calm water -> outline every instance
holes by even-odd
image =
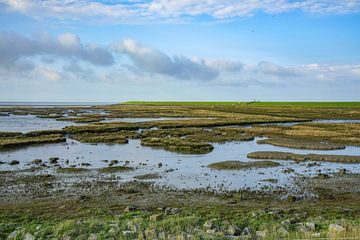
[[[0,161],[9,162],[12,160],[18,160],[22,163],[16,166],[11,166],[7,164],[0,165],[0,170],[11,170],[29,168],[30,162],[34,159],[39,158],[47,161],[49,157],[61,157],[60,163],[65,166],[65,160],[70,160],[69,165],[75,165],[79,166],[83,163],[90,163],[92,168],[100,168],[108,165],[101,160],[111,160],[115,159],[121,161],[120,164],[124,164],[126,160],[130,161],[129,166],[137,168],[135,171],[126,173],[119,173],[123,181],[132,180],[134,176],[149,173],[158,173],[164,178],[155,180],[158,184],[180,188],[200,188],[210,186],[214,188],[236,189],[248,187],[257,188],[271,183],[260,181],[269,178],[275,178],[279,180],[278,186],[288,186],[291,178],[295,173],[291,174],[285,174],[281,172],[288,167],[293,168],[296,173],[308,174],[315,174],[316,170],[320,169],[324,172],[334,172],[341,168],[346,168],[353,172],[360,172],[360,164],[349,164],[321,163],[321,166],[307,168],[305,163],[295,163],[291,161],[279,161],[283,166],[266,169],[236,170],[218,171],[220,170],[212,170],[206,167],[210,163],[228,160],[255,161],[247,158],[246,156],[249,152],[262,150],[275,151],[273,150],[288,151],[299,153],[321,153],[353,155],[359,155],[360,149],[356,147],[348,147],[344,150],[324,151],[316,151],[282,148],[269,145],[258,145],[255,141],[243,142],[234,142],[222,144],[214,144],[215,150],[208,154],[195,155],[191,154],[181,154],[170,152],[160,149],[156,149],[148,147],[142,147],[139,140],[130,140],[129,144],[119,144],[113,145],[99,144],[95,145],[77,142],[73,140],[69,140],[65,143],[53,144],[49,144],[38,146],[32,146],[12,151],[6,151],[0,152]],[[160,168],[157,166],[160,162],[164,165]],[[168,172],[171,168],[175,171]]]
[[[0,131],[7,132],[20,132],[24,133],[32,131],[45,130],[60,130],[67,126],[76,125],[80,125],[75,123],[67,121],[57,121],[51,118],[39,118],[33,115],[11,115],[7,116],[0,116]]]
[[[360,173],[360,164],[349,164],[323,163],[319,166],[308,168],[306,163],[295,163],[291,161],[276,161],[282,163],[280,167],[264,169],[236,170],[212,170],[206,167],[210,163],[229,160],[250,161],[256,161],[245,157],[249,153],[255,151],[284,151],[303,154],[313,153],[324,154],[360,155],[360,147],[347,147],[346,149],[325,151],[293,149],[255,143],[258,138],[253,141],[245,142],[233,142],[222,144],[214,144],[215,149],[211,153],[198,155],[190,154],[180,154],[163,150],[140,146],[139,140],[130,140],[128,144],[117,144],[113,145],[99,144],[95,145],[83,143],[68,139],[66,143],[50,144],[28,147],[15,150],[0,152],[0,161],[6,162],[0,166],[0,170],[12,170],[29,168],[33,159],[39,158],[45,161],[50,157],[60,157],[60,164],[66,168],[65,160],[69,160],[69,165],[75,165],[79,166],[83,163],[90,163],[92,169],[108,166],[103,160],[119,160],[122,165],[126,160],[130,161],[129,165],[137,169],[132,172],[116,174],[124,181],[133,180],[134,176],[150,173],[159,173],[163,178],[152,180],[159,184],[179,188],[203,188],[209,186],[213,188],[236,189],[249,187],[256,188],[272,184],[261,180],[272,178],[278,179],[278,186],[289,187],[291,178],[298,173],[307,175],[316,174],[318,169],[324,172],[336,172],[341,168],[345,168],[353,172]],[[66,126],[75,124],[71,122],[56,121],[55,119],[37,118],[31,115],[11,115],[0,117],[0,131],[19,131],[24,132],[48,129],[60,129]],[[138,121],[163,120],[165,118],[130,118],[125,120],[133,122]],[[296,173],[286,174],[281,172],[288,167],[293,168]],[[19,160],[21,164],[14,166],[7,164],[12,160]],[[47,172],[52,173],[55,168],[49,168]],[[158,167],[158,163],[163,163],[162,167]]]

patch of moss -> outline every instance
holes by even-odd
[[[141,145],[146,146],[157,147],[161,147],[165,149],[165,150],[177,152],[181,153],[198,154],[203,154],[208,153],[212,151],[214,147],[211,144],[193,141],[187,139],[173,138],[146,138],[141,140]]]
[[[280,163],[269,161],[256,161],[252,162],[232,161],[222,161],[224,162],[219,162],[213,163],[208,165],[209,168],[220,170],[236,170],[245,169],[260,168],[264,168],[277,167],[281,165]]]
[[[89,169],[83,168],[75,168],[69,167],[71,168],[61,168],[57,169],[57,172],[62,173],[82,173],[90,171]]]
[[[127,136],[125,136],[120,133],[113,132],[115,133],[103,133],[99,134],[89,133],[76,134],[72,136],[75,139],[82,142],[95,143],[111,143],[124,144],[128,143],[128,141]]]
[[[345,145],[339,144],[330,143],[328,142],[307,140],[291,139],[271,138],[270,139],[258,140],[257,143],[260,144],[268,144],[276,146],[284,147],[301,149],[320,150],[328,150],[345,149],[346,147]]]
[[[305,155],[301,154],[296,154],[287,152],[267,151],[259,151],[257,152],[253,152],[248,154],[247,157],[257,159],[272,159],[283,160],[304,161],[319,161],[330,162],[351,163],[360,163],[360,156],[337,155],[332,155],[310,154]]]
[[[150,174],[139,175],[134,177],[135,179],[142,180],[157,179],[161,178],[162,177],[158,174],[156,173],[148,173]]]
[[[135,170],[131,167],[125,166],[108,166],[110,167],[106,167],[99,169],[100,174],[101,173],[110,173],[123,172]]]

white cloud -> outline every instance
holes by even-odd
[[[45,79],[45,80],[54,81],[59,81],[61,78],[61,76],[59,72],[53,69],[46,67],[36,67],[33,72],[37,78],[39,76]]]
[[[206,62],[202,59],[192,59],[182,56],[177,56],[171,57],[160,51],[143,45],[132,39],[124,39],[124,40],[113,45],[114,51],[127,56],[132,60],[135,66],[143,71],[151,73],[167,75],[179,79],[211,80],[217,77],[218,73],[218,70],[206,64]]]
[[[31,16],[35,18],[48,17],[54,17],[62,20],[65,19],[77,20],[82,19],[104,19],[127,22],[133,22],[153,20],[174,19],[178,19],[186,16],[190,17],[206,15],[218,19],[223,19],[246,16],[252,15],[259,11],[272,14],[299,10],[307,13],[316,14],[345,14],[360,11],[360,0],[224,0],[220,1],[212,0],[162,0],[140,1],[116,1],[109,3],[92,0],[80,0],[76,1],[70,0],[65,1],[59,0],[0,0],[0,3],[6,4],[8,8]]]
[[[58,38],[54,38],[47,34],[39,34],[30,38],[14,32],[0,32],[0,64],[9,67],[13,66],[18,61],[25,57],[44,56],[48,55],[60,57],[77,59],[91,63],[95,65],[100,65],[104,66],[113,64],[114,60],[111,53],[107,49],[93,45],[82,44],[80,40],[76,35],[69,33],[65,33],[58,36]]]
[[[282,66],[271,62],[263,61],[253,65],[246,64],[236,60],[222,59],[209,59],[198,57],[190,57],[179,55],[171,56],[161,51],[142,44],[133,39],[125,39],[114,44],[109,48],[102,48],[92,44],[82,44],[80,38],[70,33],[64,33],[55,38],[47,34],[38,35],[37,37],[29,38],[19,34],[6,32],[0,32],[0,82],[24,81],[31,77],[33,81],[40,79],[51,81],[76,81],[97,82],[101,81],[112,82],[129,82],[147,84],[165,84],[178,81],[187,81],[195,84],[200,80],[201,84],[232,85],[300,85],[323,84],[347,84],[360,85],[360,65],[325,65],[317,63],[293,66]]]

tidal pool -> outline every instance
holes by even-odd
[[[255,143],[261,138],[257,138],[253,141],[245,142],[232,142],[221,144],[214,144],[214,149],[211,153],[198,155],[192,154],[182,154],[166,151],[162,149],[141,146],[139,140],[130,140],[128,144],[116,144],[112,145],[102,144],[88,144],[69,139],[65,143],[38,145],[15,150],[0,152],[0,161],[6,162],[0,166],[0,170],[17,170],[30,168],[32,159],[41,159],[47,163],[50,157],[60,157],[59,163],[64,167],[75,165],[80,168],[82,163],[88,163],[92,164],[88,168],[92,169],[105,167],[109,164],[102,160],[120,160],[119,165],[124,165],[125,161],[129,161],[128,166],[134,167],[135,171],[117,173],[113,175],[121,177],[121,181],[133,180],[135,176],[152,173],[157,173],[163,178],[150,180],[160,185],[184,189],[207,188],[228,190],[241,189],[249,187],[253,189],[271,185],[285,187],[291,187],[291,178],[297,174],[314,175],[320,171],[324,173],[337,171],[343,167],[352,172],[360,173],[360,164],[346,164],[321,162],[319,166],[307,167],[308,162],[296,163],[292,161],[275,161],[283,164],[279,167],[242,170],[212,170],[206,166],[211,163],[229,160],[250,161],[259,161],[246,158],[247,153],[255,151],[285,151],[304,154],[310,153],[327,154],[360,155],[360,147],[347,147],[347,149],[326,151],[293,149]],[[19,165],[12,166],[7,164],[13,160],[21,161]],[[283,169],[291,168],[296,171],[292,173],[283,173]],[[267,179],[278,179],[277,184],[263,181]],[[47,168],[46,172],[52,173],[56,168]],[[65,164],[65,160],[69,160],[69,165]],[[102,174],[97,174],[100,179]],[[160,162],[162,166],[158,167]]]
[[[45,130],[60,130],[67,126],[76,125],[80,125],[69,121],[57,121],[52,118],[40,118],[33,115],[13,115],[11,114],[7,116],[0,116],[0,132],[20,132],[24,133],[32,131]]]

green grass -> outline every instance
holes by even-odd
[[[268,106],[289,107],[334,107],[339,108],[337,107],[352,108],[360,108],[360,102],[245,102],[217,101],[219,102],[211,101],[128,101],[121,104],[127,104],[150,105],[181,105],[204,106],[220,105],[231,106],[241,105],[248,106]]]

